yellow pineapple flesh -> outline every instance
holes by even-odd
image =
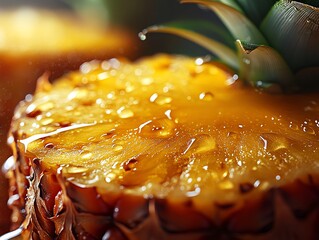
[[[230,71],[215,63],[204,63],[202,58],[196,59],[160,55],[131,63],[125,60],[93,61],[82,64],[79,72],[73,72],[51,85],[44,77],[39,80],[36,92],[32,100],[22,102],[15,112],[9,137],[14,153],[9,174],[12,183],[16,188],[21,203],[13,207],[23,216],[26,209],[23,235],[25,239],[246,239],[293,239],[314,239],[318,234],[319,208],[319,143],[318,94],[268,95],[241,84]]]
[[[34,91],[36,80],[39,77],[45,72],[49,73],[50,79],[54,79],[62,75],[67,71],[77,69],[84,61],[88,61],[92,59],[104,59],[122,55],[129,57],[135,56],[137,44],[134,37],[128,32],[112,26],[102,26],[88,22],[69,12],[62,12],[31,8],[18,8],[20,9],[4,10],[0,10],[0,74],[1,78],[0,83],[0,150],[1,154],[0,161],[1,165],[11,155],[10,150],[5,144],[14,108],[26,95]],[[0,220],[0,235],[8,230],[10,213],[6,206],[8,187],[5,177],[1,173],[0,178],[0,206],[3,211]],[[14,201],[13,197],[9,201]]]

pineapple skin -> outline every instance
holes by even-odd
[[[16,218],[25,219],[22,225],[24,228],[23,239],[160,239],[318,239],[319,207],[319,184],[318,171],[315,167],[318,162],[318,131],[309,135],[306,131],[296,132],[295,126],[287,127],[268,119],[260,122],[273,131],[289,137],[279,141],[284,142],[293,139],[304,138],[299,142],[290,141],[289,150],[303,156],[310,156],[305,165],[301,164],[275,162],[283,166],[271,165],[267,157],[262,158],[263,164],[269,165],[270,170],[256,170],[263,182],[251,182],[254,178],[249,171],[239,174],[239,179],[226,177],[229,181],[210,180],[200,185],[200,194],[190,195],[195,191],[183,192],[180,187],[188,187],[179,183],[168,188],[163,181],[159,181],[163,186],[157,187],[155,178],[150,190],[145,195],[135,185],[134,181],[145,187],[150,180],[141,175],[137,179],[131,174],[126,182],[117,178],[114,185],[105,180],[97,183],[91,183],[87,180],[81,180],[82,172],[90,162],[68,159],[63,154],[54,158],[50,149],[76,146],[77,138],[65,141],[63,136],[52,137],[46,136],[29,140],[34,135],[41,134],[41,130],[33,128],[33,134],[29,128],[38,114],[36,110],[27,112],[32,104],[37,104],[37,94],[34,101],[21,103],[13,120],[11,131],[14,166],[9,173],[12,188],[19,197],[13,206]],[[213,85],[217,97],[225,101],[238,91],[244,91],[242,97],[250,93],[256,101],[271,107],[265,100],[276,97],[258,93],[239,84],[224,84],[232,77],[230,73],[213,64],[196,65],[194,60],[160,55],[132,65],[124,63],[130,69],[127,78],[133,72],[138,73],[135,69],[151,68],[151,75],[155,78],[165,78],[184,73],[180,80],[186,78],[193,79],[197,74],[202,76],[196,80],[213,78],[210,83],[199,88],[210,91],[209,84]],[[311,95],[280,96],[276,106],[284,116],[282,122],[288,116],[300,120],[305,119],[316,120],[316,114],[299,107],[318,98],[316,94]],[[95,84],[97,80],[94,76],[105,76],[105,72],[109,73],[119,71],[119,75],[107,79],[115,89],[117,84],[112,85],[112,79],[121,76],[122,71],[116,67],[102,70],[95,63],[88,63],[91,67],[90,73],[74,73],[57,83],[65,87],[69,84],[77,86]],[[249,139],[259,129],[256,127],[245,132],[249,137],[242,136],[245,148],[246,141],[253,153],[258,148],[262,149],[266,146]],[[243,149],[236,154],[243,154],[244,166],[239,166],[236,170],[244,169],[248,166],[254,168],[256,163],[246,154],[251,150]],[[200,153],[209,154],[210,149],[198,148],[188,157],[187,152],[193,145],[188,145],[182,152],[188,160]],[[54,88],[44,82],[39,82],[37,92],[41,100],[41,94],[48,94]],[[223,174],[224,169],[232,170],[230,163],[222,163],[219,169],[211,169],[211,175]],[[226,108],[226,125],[232,123],[229,117],[239,110]],[[173,109],[174,104],[168,101],[160,101],[160,109]],[[235,148],[239,147],[235,133],[231,132],[228,137],[233,139],[225,143],[233,143]],[[263,109],[251,115],[259,121],[258,114],[273,113],[271,109]],[[68,122],[62,118],[56,129],[72,126],[72,122]],[[93,109],[89,99],[81,97],[82,92],[77,90],[83,104]],[[184,121],[189,121],[197,128],[196,120],[205,118],[193,115],[191,121],[186,116]],[[112,130],[105,135],[99,126],[87,132],[102,131],[107,139],[112,137]],[[305,146],[301,142],[314,145],[303,150],[308,154],[301,155],[300,146]],[[134,124],[135,118],[127,113],[127,124]],[[245,113],[234,121],[235,123],[244,123]],[[158,163],[162,166],[182,174],[172,166]],[[198,91],[199,98],[209,103],[211,99],[203,99],[202,91]],[[148,86],[150,79],[137,76]],[[182,95],[182,88],[177,84],[178,94],[171,98]],[[122,159],[121,170],[126,169],[126,159]],[[121,117],[108,116],[122,124]],[[86,134],[85,130],[75,130],[79,131],[78,138]],[[169,139],[169,147],[173,148],[175,139]],[[114,59],[100,65],[114,65]],[[197,172],[202,178],[210,171]],[[280,151],[275,157],[285,159]],[[223,132],[221,127],[216,134],[221,136]],[[19,127],[22,121],[26,122],[26,127]],[[175,70],[176,65],[181,65],[183,69]],[[179,112],[184,116],[186,109]],[[282,179],[276,178],[280,172]],[[221,189],[215,189],[215,185],[219,185]],[[127,85],[129,93],[132,86]],[[237,187],[230,188],[229,183]],[[244,99],[234,98],[239,102]],[[180,142],[186,139],[177,138]],[[218,143],[222,146],[222,138]],[[77,168],[72,166],[78,162]],[[296,112],[290,111],[296,107]],[[276,150],[282,150],[279,145]],[[183,172],[192,167],[186,167]],[[124,113],[117,111],[120,116]],[[195,88],[199,87],[193,82]],[[164,155],[169,158],[174,156]]]

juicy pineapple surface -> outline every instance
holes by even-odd
[[[50,78],[54,79],[62,75],[67,71],[77,69],[83,62],[94,59],[104,59],[122,55],[133,58],[136,54],[136,49],[138,45],[135,40],[135,36],[124,30],[117,27],[109,26],[101,26],[82,19],[69,12],[52,11],[48,10],[22,7],[17,9],[7,10],[0,9],[0,154],[0,165],[10,156],[10,149],[5,145],[14,108],[28,93],[32,93],[35,87],[36,79],[46,72],[50,73]],[[2,210],[0,221],[0,235],[8,231],[10,214],[9,209],[7,209],[7,199],[8,185],[4,176],[0,173],[0,207]]]
[[[26,207],[27,216],[23,224],[25,239],[221,239],[318,239],[319,208],[319,148],[318,129],[319,94],[271,95],[259,92],[236,81],[237,76],[213,63],[203,63],[202,59],[158,55],[132,63],[115,59],[101,62],[93,61],[82,65],[79,72],[73,72],[51,85],[44,79],[40,80],[33,99],[20,104],[13,119],[10,139],[14,152],[11,181],[20,200],[14,207],[17,217]]]

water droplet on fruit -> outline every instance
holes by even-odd
[[[286,149],[289,144],[289,140],[285,137],[274,133],[265,133],[260,136],[266,144],[263,146],[267,147],[264,149],[271,152],[274,152],[282,149]]]
[[[141,31],[138,35],[138,37],[141,38],[139,39],[143,41],[146,40],[147,36],[146,38],[146,33],[144,30],[142,33]]]
[[[214,97],[214,95],[210,92],[204,92],[199,95],[199,99],[206,101],[211,101]]]
[[[183,152],[183,154],[190,153],[195,154],[199,154],[214,150],[216,147],[216,143],[215,138],[207,134],[199,134],[201,135],[196,135],[195,137],[191,139],[187,142],[187,146]]]
[[[195,60],[195,64],[198,65],[202,65],[204,63],[204,59],[202,58],[196,58]]]
[[[46,119],[42,119],[40,122],[42,126],[44,126],[48,125],[54,121],[52,118],[44,118]]]
[[[119,151],[123,150],[123,146],[118,144],[114,144],[113,146],[112,144],[112,147],[115,152],[119,152]]]
[[[46,143],[44,147],[48,149],[50,149],[54,148],[54,144],[52,143]]]
[[[83,159],[87,159],[86,160],[91,158],[93,155],[91,152],[83,151],[81,154],[81,158]]]
[[[35,104],[31,104],[27,107],[26,112],[26,116],[32,118],[34,118],[42,113],[41,112],[39,109],[38,110]]]
[[[87,99],[88,91],[86,89],[76,88],[67,96],[68,100],[71,100],[76,98],[81,99]]]
[[[165,96],[161,96],[156,93],[154,93],[150,98],[150,102],[153,102],[159,105],[163,105],[166,104],[171,103],[172,99],[171,97]]]
[[[138,133],[142,136],[147,137],[153,137],[155,136],[165,138],[169,137],[172,135],[175,125],[175,124],[172,120],[165,118],[160,119],[150,120],[140,125],[138,129]]]
[[[128,161],[124,162],[122,166],[124,167],[122,168],[126,171],[129,171],[134,170],[135,167],[138,162],[138,160],[134,158],[129,159]]]
[[[303,132],[307,133],[311,135],[315,135],[316,133],[312,127],[308,126],[303,126],[302,128]]]
[[[134,112],[131,110],[124,107],[122,107],[118,109],[117,112],[117,113],[119,117],[124,119],[126,118],[130,118],[134,116]]]
[[[66,172],[70,174],[77,174],[86,172],[90,169],[84,167],[74,166],[70,166],[66,168]]]

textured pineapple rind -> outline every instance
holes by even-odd
[[[23,239],[101,239],[106,236],[110,239],[156,239],[291,239],[292,235],[296,239],[316,239],[319,233],[317,228],[319,221],[319,176],[307,175],[283,186],[270,189],[266,192],[240,202],[222,205],[215,202],[210,203],[215,209],[215,214],[210,217],[205,216],[193,203],[191,198],[180,202],[176,202],[165,199],[137,196],[127,194],[101,193],[95,188],[84,188],[77,186],[63,178],[61,172],[43,168],[40,159],[34,159],[31,163],[30,183],[25,204],[27,216],[23,224],[24,230]]]

